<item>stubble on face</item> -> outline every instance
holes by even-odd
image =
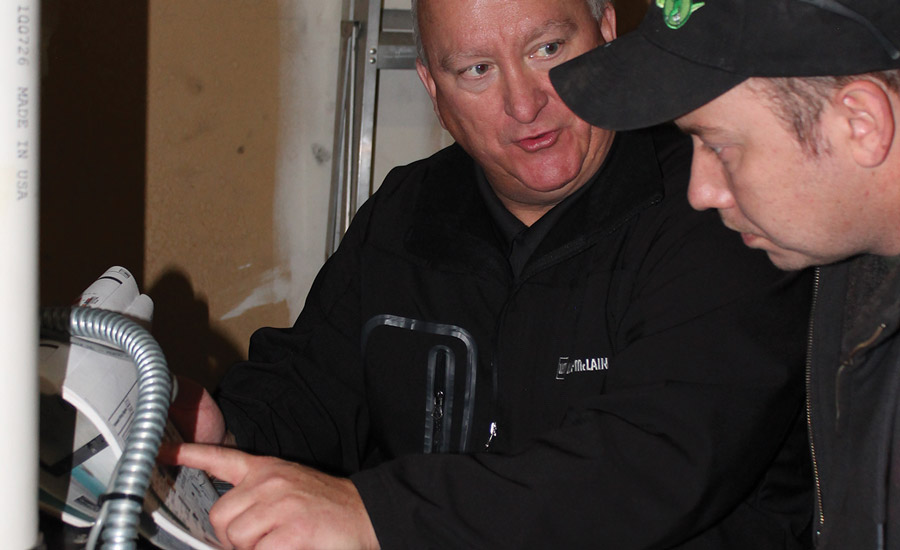
[[[833,155],[830,138],[833,125],[821,130],[818,154],[805,146],[772,99],[771,93],[758,82],[748,81],[677,120],[678,125],[694,137],[695,148],[691,184],[691,203],[697,209],[716,208],[727,228],[738,232],[747,246],[765,251],[776,266],[789,270],[830,263],[856,253],[860,250],[854,201],[846,180],[847,165]]]

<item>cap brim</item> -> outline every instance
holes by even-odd
[[[663,50],[646,40],[639,31],[634,31],[552,69],[550,75],[552,83],[563,100],[575,114],[592,125],[614,130],[628,130],[646,127],[673,120],[703,105],[744,81],[748,77],[697,64]]]

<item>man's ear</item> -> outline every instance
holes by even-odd
[[[446,129],[436,98],[436,84],[429,70],[421,60],[417,58],[416,61],[416,69],[419,77],[431,99],[434,111],[442,127]]]
[[[832,101],[832,105],[845,130],[845,136],[854,160],[863,167],[876,167],[885,161],[892,145],[895,134],[894,108],[888,93],[880,85],[868,80],[854,80],[840,89]]]
[[[606,42],[612,42],[617,36],[616,15],[612,0],[606,6],[599,22],[601,33]]]

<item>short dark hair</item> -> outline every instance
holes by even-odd
[[[795,135],[798,141],[806,151],[815,157],[827,150],[828,146],[820,132],[819,123],[821,114],[826,104],[839,89],[856,80],[867,80],[883,86],[888,90],[900,96],[900,68],[891,70],[844,76],[784,77],[757,79],[765,83],[762,87],[750,85],[755,91],[764,95],[773,111]]]

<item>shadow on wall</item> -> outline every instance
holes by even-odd
[[[283,296],[278,295],[284,272],[275,221],[279,156],[299,153],[280,131],[283,125],[312,134],[304,113],[282,112],[284,57],[299,65],[309,51],[299,48],[298,39],[313,31],[315,20],[300,16],[318,10],[317,2],[191,0],[152,2],[150,12],[147,124],[146,227],[143,289],[156,303],[154,328],[176,373],[193,377],[211,389],[229,364],[216,350],[237,348],[245,353],[251,332],[263,325],[290,323]],[[283,185],[303,186],[306,175],[295,171]],[[315,99],[299,96],[294,99],[309,110],[318,106]],[[196,303],[199,298],[207,312],[200,316]],[[172,276],[184,279],[173,285]],[[208,351],[215,364],[207,364]],[[232,344],[222,347],[222,337]],[[324,240],[324,229],[316,238]]]
[[[209,306],[205,298],[196,294],[187,274],[176,269],[165,272],[145,293],[152,297],[155,304],[164,304],[154,308],[153,334],[164,351],[170,368],[174,373],[185,375],[208,388],[214,388],[224,370],[231,364],[243,357],[241,351],[234,347],[223,333],[210,325]]]
[[[40,304],[46,306],[71,304],[85,287],[112,265],[123,265],[139,278],[143,274],[147,44],[147,1],[45,0],[41,2],[42,33],[40,193]]]

